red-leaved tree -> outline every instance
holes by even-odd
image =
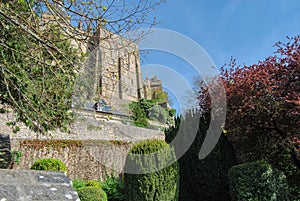
[[[226,121],[223,132],[226,134],[233,145],[237,159],[241,162],[255,161],[263,158],[268,159],[276,165],[281,165],[280,169],[289,169],[285,172],[293,172],[289,176],[300,171],[300,157],[299,155],[300,149],[300,53],[300,36],[288,38],[288,43],[276,43],[277,50],[274,56],[269,57],[265,60],[249,66],[237,67],[233,59],[228,68],[222,68],[221,73],[221,82],[225,88],[227,101],[226,114]],[[207,88],[215,86],[207,85],[209,86],[202,86],[199,97],[200,105],[204,112],[209,112],[211,101]],[[293,166],[291,168],[286,166]]]

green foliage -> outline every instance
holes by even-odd
[[[165,130],[165,140],[167,143],[171,143],[173,141],[177,134],[179,130],[179,126],[181,125],[182,116],[178,116],[180,117],[175,117],[174,121],[174,125]]]
[[[142,98],[144,99],[139,100],[140,105],[143,110],[147,112],[149,109],[156,105],[156,101],[154,100],[150,100],[146,99]],[[149,114],[147,113],[146,113],[147,115]]]
[[[64,38],[62,32],[58,26],[47,24],[39,23],[35,13],[30,12],[34,10],[30,1],[20,1],[14,0],[0,5],[0,9],[10,18],[25,26],[33,29],[41,38],[36,37],[30,32],[11,22],[3,16],[0,16],[0,39],[2,42],[0,45],[0,102],[10,104],[17,114],[17,120],[24,122],[30,128],[36,131],[44,133],[52,129],[61,128],[65,128],[72,119],[72,114],[67,113],[71,106],[71,100],[73,89],[73,84],[76,76],[77,64],[79,60],[77,53],[73,48],[68,40]],[[18,127],[14,127],[14,132],[19,131]]]
[[[154,94],[154,101],[157,103],[167,102],[168,98],[167,93],[158,91],[157,90]]]
[[[105,12],[107,9],[107,7],[102,5],[101,4],[101,9]]]
[[[230,185],[230,191],[233,201],[247,201],[251,200],[256,201],[286,201],[290,200],[289,197],[289,193],[285,175],[277,170],[272,168],[270,164],[265,161],[256,161],[258,162],[247,163],[235,166],[230,169],[228,174]]]
[[[67,172],[67,168],[65,164],[61,161],[57,159],[53,158],[46,158],[44,159],[40,159],[34,162],[30,169],[37,170],[47,170],[56,171]]]
[[[74,148],[82,147],[84,146],[82,141],[80,140],[24,140],[19,144],[22,146],[31,147],[35,149],[43,149],[44,147],[53,148],[65,148],[67,147],[71,149]]]
[[[123,183],[121,179],[122,178],[116,178],[113,176],[107,176],[104,182],[101,182],[101,186],[104,191],[106,192],[108,200],[111,201],[121,201],[125,200],[124,184]]]
[[[142,107],[140,102],[131,102],[129,105],[130,110],[134,113],[133,114],[134,124],[139,127],[147,127],[149,125],[145,110]]]
[[[140,170],[152,169],[156,170],[149,173],[141,174],[132,174],[126,173],[124,176],[124,185],[125,189],[126,199],[132,201],[154,201],[152,200],[161,201],[178,201],[179,180],[178,163],[176,162],[167,167],[167,162],[175,158],[174,149],[168,146],[168,144],[161,140],[147,140],[136,143],[131,149],[126,161],[126,168],[130,168],[130,165],[134,165]],[[155,158],[156,160],[145,161],[138,157],[136,158],[133,154],[143,154],[149,156],[154,153],[158,153]],[[159,170],[155,168],[159,163],[163,168]]]
[[[170,117],[174,117],[176,113],[176,109],[172,108],[167,110],[169,111],[168,112]]]
[[[17,127],[17,122],[15,121],[10,121],[6,123],[6,125],[11,127],[13,132],[16,133],[20,131],[20,127],[18,125]]]
[[[141,99],[137,102],[133,101],[129,105],[130,110],[132,111],[135,125],[141,127],[148,127],[149,125],[148,119],[152,120],[153,121],[157,121],[163,123],[173,123],[173,116],[175,115],[176,111],[175,109],[164,108],[159,105],[156,104],[159,103],[157,99],[151,100],[145,99]]]
[[[108,201],[124,201],[125,199],[124,188],[123,183],[120,178],[116,178],[113,176],[107,176],[104,182],[100,182],[96,180],[90,180],[88,181],[80,179],[76,179],[72,181],[74,190],[77,190],[83,187],[92,187],[101,188],[105,193]]]
[[[18,151],[11,151],[12,161],[17,164],[21,163],[20,162],[20,158],[22,157],[22,152]]]
[[[274,146],[267,155],[265,159],[274,167],[280,171],[281,171],[286,175],[289,188],[291,195],[291,200],[295,201],[299,201],[300,199],[300,179],[299,181],[300,175],[300,169],[298,169],[292,156],[293,151],[283,145],[279,145],[281,146]]]
[[[3,114],[9,112],[4,108],[0,108],[0,114]]]
[[[189,188],[188,191],[191,191],[191,195],[194,195],[193,200],[204,200],[215,201],[224,200],[222,201],[231,200],[228,191],[228,185],[227,174],[230,168],[231,167],[236,164],[233,151],[225,137],[221,136],[218,143],[211,153],[203,160],[199,160],[198,155],[200,150],[198,146],[192,145],[197,147],[192,147],[183,157],[180,161],[180,168],[183,169],[180,175],[184,183],[189,183],[183,188]],[[203,137],[201,141],[202,143],[204,138]],[[184,192],[182,192],[184,198]]]
[[[20,127],[19,126],[15,126],[13,129],[13,132],[16,133],[20,131]]]
[[[91,186],[99,188],[101,187],[100,182],[96,180],[89,180],[86,184],[86,186]]]
[[[185,201],[185,200],[202,201],[202,200],[217,201],[221,200],[226,201],[230,201],[229,189],[227,177],[228,170],[234,165],[236,164],[235,158],[232,147],[230,145],[225,136],[221,135],[218,142],[210,154],[205,158],[201,160],[199,158],[199,153],[207,133],[208,125],[209,121],[202,117],[197,113],[189,112],[185,116],[175,119],[175,126],[166,131],[166,142],[171,143],[176,138],[177,146],[181,147],[183,143],[193,142],[189,148],[179,160],[180,170],[180,200]]]
[[[77,190],[78,194],[79,197],[81,201],[107,201],[107,197],[106,194],[103,189],[96,187],[92,186],[88,186],[86,187],[82,187]]]
[[[157,140],[153,139],[154,140],[149,140],[141,141],[133,145],[133,146],[130,151],[130,153],[135,154],[151,154],[168,147],[168,144],[161,140]]]
[[[73,180],[72,181],[72,185],[75,190],[77,190],[82,187],[86,187],[87,186],[87,182],[85,180],[79,179],[75,179]]]

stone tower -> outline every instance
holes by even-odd
[[[136,101],[139,99],[144,97],[142,79],[138,46],[129,40],[106,30],[100,26],[90,39],[88,45],[88,59],[85,63],[80,75],[85,83],[87,90],[82,92],[83,98],[89,107],[98,99],[102,99],[115,110],[122,112],[127,112],[123,109],[132,101]]]
[[[157,94],[165,93],[166,98],[167,97],[167,93],[163,91],[162,82],[155,76],[150,79],[143,80],[141,71],[139,50],[137,45],[131,41],[118,35],[112,33],[100,26],[94,34],[89,38],[89,42],[86,45],[87,53],[87,59],[84,64],[79,73],[78,79],[75,85],[75,98],[73,99],[74,107],[78,109],[94,109],[94,104],[101,99],[114,110],[119,112],[128,113],[128,104],[133,101],[137,101],[142,98],[151,99],[155,99]],[[164,102],[168,102],[167,98]]]

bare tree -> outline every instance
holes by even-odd
[[[192,88],[188,90],[183,98],[184,109],[184,113],[190,110],[199,109],[199,102],[198,98],[201,87],[201,86],[205,85],[205,84],[201,76],[195,76],[194,78],[193,76]]]

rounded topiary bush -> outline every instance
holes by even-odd
[[[235,166],[230,169],[228,174],[230,186],[230,190],[232,201],[246,201],[251,200],[274,201],[289,201],[290,194],[289,193],[288,186],[285,175],[281,172],[277,170],[272,168],[270,164],[265,161],[256,161],[258,162],[247,163]]]
[[[44,159],[40,159],[34,162],[30,169],[37,170],[45,170],[56,171],[67,172],[67,168],[65,164],[60,160],[53,158],[46,158]]]
[[[91,186],[85,186],[87,187],[82,187],[78,189],[77,190],[78,195],[81,201],[107,201],[107,196],[103,189],[97,187]]]
[[[93,186],[99,188],[101,187],[100,182],[96,180],[91,180],[87,182],[86,185],[87,186]]]
[[[171,161],[174,161],[175,157],[174,149],[170,147],[167,143],[161,140],[147,140],[136,143],[131,149],[126,161],[124,179],[124,187],[126,200],[135,201],[166,201],[164,200],[172,201],[178,201],[179,181],[179,167],[177,161],[172,164],[167,164]],[[150,158],[144,158],[145,155]]]

